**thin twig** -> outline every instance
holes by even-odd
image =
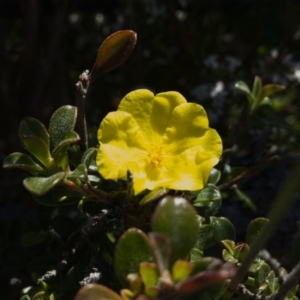
[[[245,171],[236,177],[229,181],[225,183],[218,186],[219,191],[220,190],[224,190],[229,188],[236,184],[245,178],[254,174],[260,171],[270,165],[278,161],[279,161],[279,157],[276,155],[275,155],[256,165]]]
[[[275,296],[274,300],[284,300],[288,292],[299,283],[300,277],[300,263],[298,263],[294,269],[287,275],[286,279],[282,284],[279,289],[278,293]]]
[[[80,138],[81,138],[81,149],[85,152],[88,148],[88,142],[87,131],[85,113],[85,100],[89,85],[89,78],[88,74],[89,72],[90,71],[86,70],[79,76],[79,80],[76,84],[77,93],[76,94],[76,103],[78,111],[77,124],[78,129]]]

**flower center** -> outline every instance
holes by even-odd
[[[163,160],[163,147],[161,146],[157,147],[156,145],[152,144],[151,143],[150,149],[148,153],[148,156],[150,160],[150,163],[154,165],[156,168],[160,168],[161,167],[161,163]]]

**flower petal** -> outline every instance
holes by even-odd
[[[173,111],[173,113],[170,119],[169,125],[163,138],[166,153],[174,155],[181,153],[186,150],[196,147],[203,152],[207,152],[214,156],[220,157],[222,152],[222,142],[220,137],[216,131],[208,127],[208,119],[205,111],[202,106],[194,103],[188,103],[177,106]]]
[[[129,113],[119,111],[108,114],[103,120],[98,131],[98,138],[100,142],[100,148],[97,155],[96,162],[102,176],[107,179],[111,179],[126,178],[126,173],[129,166],[129,162],[146,158],[147,156],[147,148],[145,148],[147,144],[144,137],[141,132],[139,126]]]
[[[161,139],[165,131],[169,121],[171,115],[174,108],[182,103],[186,103],[186,99],[182,95],[177,92],[167,92],[158,94],[154,97],[153,93],[148,90],[144,89],[140,89],[132,92],[128,94],[121,100],[118,110],[127,112],[131,114],[136,121],[143,132],[144,136],[148,137],[149,141],[155,143],[161,143]]]

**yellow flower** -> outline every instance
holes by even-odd
[[[209,128],[208,119],[205,111],[202,106],[194,103],[187,103],[186,99],[180,94],[172,91],[158,94],[154,96],[149,90],[141,89],[127,94],[121,101],[117,111],[109,113],[103,120],[98,131],[98,137],[100,145],[96,161],[100,174],[106,179],[126,179],[126,174],[128,169],[132,172],[134,180],[134,193],[137,194],[146,189],[152,190],[158,187],[164,187],[177,190],[199,190],[206,184],[210,171],[218,162],[222,152],[222,142],[220,137],[214,129]]]

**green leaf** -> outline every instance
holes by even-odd
[[[88,183],[89,181],[87,173],[87,168],[85,164],[79,164],[74,171],[70,174],[69,174],[67,178],[75,183],[79,180],[79,185],[82,181],[84,183]]]
[[[212,232],[214,237],[219,243],[223,240],[235,240],[236,232],[235,234],[235,229],[233,225],[228,219],[223,217],[219,217],[214,219],[211,224],[212,224]]]
[[[140,264],[139,273],[145,285],[145,288],[150,288],[148,287],[157,286],[159,277],[157,265],[155,263],[143,262]]]
[[[176,283],[187,278],[191,273],[194,267],[194,265],[185,260],[178,260],[173,264],[172,269],[172,277],[175,283]]]
[[[212,231],[212,227],[211,224],[205,224],[200,226],[197,238],[196,245],[198,249],[202,251],[213,246],[216,242],[213,235]]]
[[[144,205],[150,202],[157,200],[168,193],[169,191],[170,190],[163,187],[160,187],[153,190],[148,193],[141,199],[139,203],[140,205]]]
[[[78,193],[68,189],[66,187],[60,186],[55,186],[55,187],[45,194],[41,196],[33,194],[34,199],[38,202],[43,205],[52,206],[56,206],[67,205],[73,203],[78,203],[83,197],[82,195]]]
[[[252,244],[254,243],[262,229],[270,222],[268,219],[262,218],[256,218],[250,222],[247,228],[246,235],[246,243],[251,247]]]
[[[116,293],[112,290],[103,285],[97,284],[88,284],[79,290],[74,299],[75,300],[122,300],[122,298]]]
[[[90,83],[92,83],[96,78],[98,76],[114,69],[121,65],[130,55],[134,48],[136,43],[137,37],[136,33],[130,30],[122,30],[114,33],[105,39],[105,40],[100,47],[97,56],[95,63],[89,77],[90,77]]]
[[[84,153],[81,159],[81,164],[85,164],[89,169],[89,167],[91,164],[95,164],[95,160],[98,150],[97,148],[88,148]]]
[[[24,185],[27,190],[33,194],[40,196],[45,194],[46,193],[63,180],[65,176],[65,172],[60,172],[48,177],[32,177],[26,178],[23,182]]]
[[[23,144],[25,149],[29,152],[38,160],[49,170],[53,170],[54,166],[54,162],[52,157],[51,156],[50,152],[49,147],[44,140],[38,137],[32,136],[25,136],[22,138]]]
[[[221,198],[222,200],[221,194],[218,188],[214,185],[209,183],[199,192],[195,200],[194,199],[193,204],[197,209],[197,210],[201,216],[203,216],[207,217],[213,215],[214,215],[218,212],[221,205]]]
[[[196,242],[199,228],[197,216],[195,209],[192,206],[186,199],[179,197],[166,196],[159,202],[153,215],[152,226],[154,232],[163,233],[170,239],[171,247],[170,266],[178,259],[184,259],[192,248]]]
[[[150,244],[148,237],[140,230],[136,228],[129,228],[120,238],[116,246],[115,251],[114,269],[116,274],[123,286],[128,286],[128,282],[126,280],[127,275],[131,273],[139,273],[140,263],[145,262],[153,262],[152,250]]]
[[[236,188],[235,190],[234,188],[234,191],[238,199],[239,200],[245,203],[245,205],[253,211],[256,211],[257,209],[256,205],[252,200],[250,197],[240,190],[241,189]]]
[[[39,120],[33,118],[27,117],[21,121],[19,128],[19,136],[21,140],[21,143],[23,143],[23,138],[26,137],[37,137],[44,141],[47,146],[49,146],[49,135],[46,128],[45,127]]]
[[[221,177],[221,171],[217,170],[219,169],[212,168],[211,172],[210,170],[210,175],[207,183],[215,185],[217,184]]]
[[[53,159],[54,159],[57,164],[58,165],[64,170],[66,170],[69,164],[67,151],[70,145],[71,144],[79,141],[80,139],[79,135],[74,131],[71,131],[64,133],[61,137],[59,142],[55,148],[52,152]]]
[[[270,96],[276,93],[283,91],[285,88],[285,86],[273,84],[270,84],[266,85],[262,88],[261,93],[258,100],[257,105],[258,106],[265,98]]]
[[[246,94],[248,102],[249,107],[251,107],[254,101],[254,100],[253,96],[248,86],[245,82],[241,81],[240,81],[235,84],[235,88],[236,88],[242,91]]]
[[[20,300],[31,300],[31,298],[27,295],[25,295],[21,297]]]
[[[258,269],[254,276],[256,288],[259,288],[265,281],[270,271],[270,269],[269,265],[264,262],[263,261],[261,265]]]
[[[73,130],[75,126],[77,117],[77,108],[73,106],[67,105],[65,105],[56,110],[52,116],[50,120],[49,127],[50,140],[51,148],[52,149],[56,148],[59,144],[64,134]]]
[[[45,169],[40,165],[33,161],[33,159],[29,156],[25,154],[16,152],[17,153],[13,153],[6,157],[3,163],[3,168],[18,168],[34,173],[41,173],[45,172]]]
[[[252,89],[252,94],[256,100],[258,98],[261,92],[262,86],[262,81],[260,77],[256,76],[255,77]]]

